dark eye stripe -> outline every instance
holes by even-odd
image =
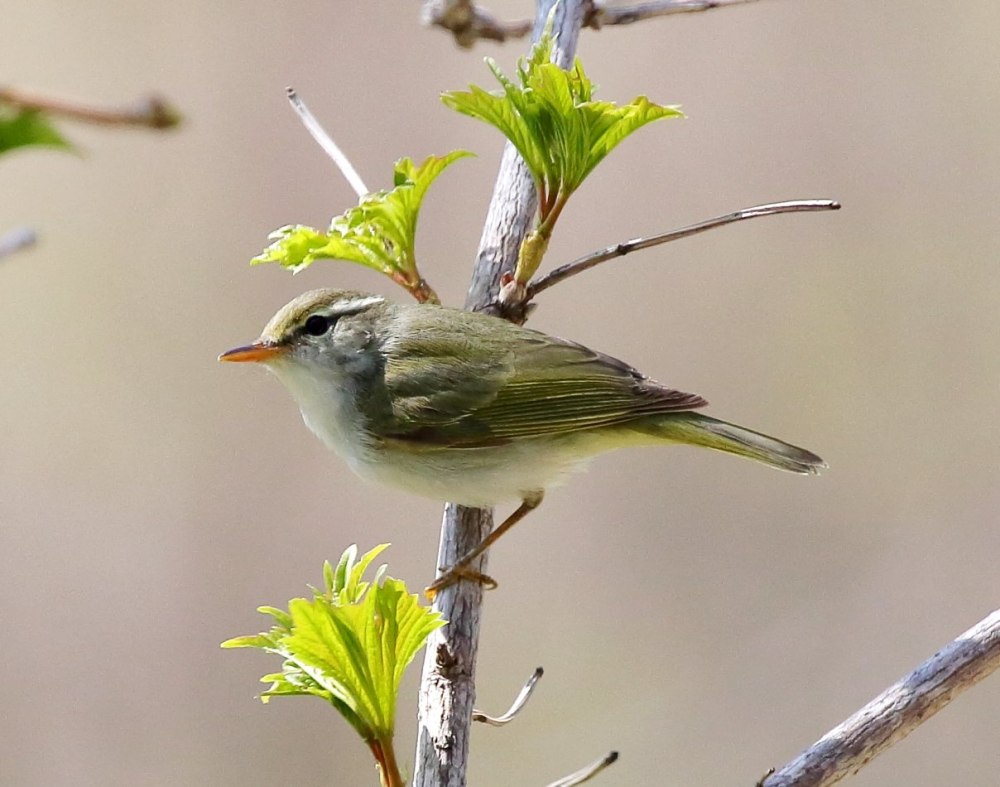
[[[299,329],[299,333],[318,337],[326,334],[335,326],[340,317],[356,315],[364,311],[373,305],[385,301],[381,296],[366,296],[337,301],[309,316]]]

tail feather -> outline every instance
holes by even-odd
[[[827,466],[820,457],[806,450],[777,439],[740,426],[697,413],[685,412],[660,417],[643,425],[642,431],[648,434],[681,443],[692,444],[741,456],[758,461],[779,469],[802,474],[816,474]]]

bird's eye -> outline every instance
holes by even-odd
[[[327,316],[314,314],[307,319],[304,324],[304,328],[305,332],[313,336],[321,336],[328,332],[333,324],[333,320]]]

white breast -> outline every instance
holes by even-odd
[[[293,395],[309,428],[332,450],[339,454],[359,476],[441,502],[448,501],[471,506],[486,507],[558,485],[571,473],[584,467],[589,458],[611,447],[597,435],[583,433],[545,438],[542,445],[529,438],[502,445],[470,449],[382,447],[366,436],[363,417],[356,407],[357,392],[349,389],[350,382],[332,370],[324,375],[290,360],[269,364],[272,370]]]

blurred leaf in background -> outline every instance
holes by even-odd
[[[70,151],[74,148],[59,132],[41,111],[31,109],[11,110],[0,105],[0,155],[15,149],[30,146],[42,146]]]

